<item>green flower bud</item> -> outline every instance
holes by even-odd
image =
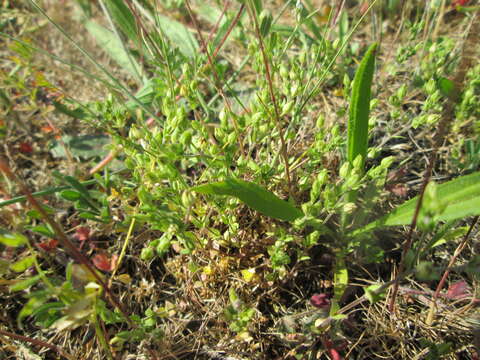
[[[282,116],[289,114],[292,110],[295,102],[292,100],[290,100],[282,106],[282,112],[281,110]]]
[[[146,247],[142,249],[141,253],[140,258],[145,261],[149,261],[152,260],[155,255],[154,252],[153,248],[149,247]]]
[[[341,166],[341,167],[339,171],[339,175],[342,179],[346,179],[350,172],[350,164],[347,162]]]

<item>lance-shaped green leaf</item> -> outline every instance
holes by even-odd
[[[469,216],[480,215],[480,171],[469,175],[462,176],[437,186],[437,195],[438,199],[446,209],[435,218],[439,221],[450,221],[460,219]],[[377,220],[353,232],[352,235],[382,227],[400,225],[407,225],[411,223],[418,199],[418,196],[409,200],[396,208],[388,214]]]
[[[92,20],[85,21],[85,26],[87,30],[96,40],[105,52],[120,66],[135,76],[140,72],[140,66],[136,60],[129,55],[121,42],[114,33],[102,26]]]
[[[368,138],[368,124],[370,108],[371,90],[371,86],[374,72],[375,62],[375,53],[377,46],[377,42],[370,46],[361,62],[359,67],[355,75],[350,102],[350,108],[348,126],[348,140],[347,147],[348,161],[352,164],[358,155],[362,155],[362,165],[365,160],[367,154]]]
[[[281,220],[288,221],[292,221],[304,215],[301,211],[289,203],[279,198],[271,192],[253,183],[237,179],[226,179],[228,180],[197,186],[191,190],[204,194],[225,195],[236,197],[247,205],[252,208],[267,216]]]
[[[158,25],[162,31],[174,46],[178,47],[181,53],[186,56],[192,58],[196,56],[199,47],[198,43],[195,38],[185,26],[181,23],[164,16],[157,14],[155,16]]]

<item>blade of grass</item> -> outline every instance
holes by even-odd
[[[135,20],[127,7],[123,3],[116,0],[109,0],[106,5],[110,4],[111,8],[105,5],[103,1],[99,1],[100,5],[108,20],[117,40],[116,42],[121,47],[123,56],[128,61],[124,61],[127,70],[129,70],[139,83],[142,83],[141,67],[139,63],[135,60],[122,39],[117,29],[117,24],[121,29],[125,28],[125,31],[129,32],[127,36],[134,36],[130,39],[135,42],[137,38],[136,35],[136,31]],[[112,17],[115,13],[116,18]],[[134,34],[130,34],[133,30]]]
[[[357,29],[369,12],[371,8],[375,5],[378,0],[373,0],[366,12],[362,15],[358,21],[352,28],[346,37],[344,42],[340,45],[338,50],[334,56],[328,64],[324,66],[325,70],[308,94],[306,95],[310,84],[313,79],[314,72],[312,69],[310,78],[307,80],[307,84],[304,91],[301,96],[301,100],[299,102],[301,105],[297,107],[296,111],[295,116],[298,116],[311,98],[315,96],[320,87],[325,80],[327,75],[333,66],[337,59],[343,51],[353,34]]]

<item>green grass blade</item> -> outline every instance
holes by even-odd
[[[375,43],[370,46],[361,62],[359,67],[355,75],[350,103],[350,109],[348,125],[347,154],[348,161],[352,163],[358,155],[362,155],[362,165],[364,162],[367,154],[368,140],[368,122],[370,109],[371,89],[375,65],[375,54],[378,44]]]
[[[235,197],[239,199],[247,205],[265,215],[270,217],[285,221],[292,221],[304,215],[301,211],[289,203],[280,199],[273,193],[253,183],[237,179],[226,179],[228,180],[193,187],[192,190],[203,194],[226,195]]]
[[[460,219],[469,216],[480,215],[480,171],[469,175],[463,176],[437,186],[437,195],[439,200],[447,206],[444,212],[437,217],[437,221],[450,221]],[[409,200],[396,208],[388,214],[377,220],[353,232],[352,235],[382,227],[401,225],[407,225],[411,223],[415,208],[418,201],[418,196]]]
[[[155,112],[150,109],[146,107],[134,96],[130,90],[126,87],[110,72],[103,66],[87,51],[82,47],[57,23],[33,0],[28,0],[29,3],[52,24],[58,31],[84,55],[87,59],[99,69],[111,80],[115,87],[122,91],[129,99],[137,103],[144,111],[155,119],[160,123],[162,122]]]
[[[138,44],[139,39],[137,31],[137,25],[134,16],[128,7],[123,0],[106,0],[105,3],[107,7],[114,22],[129,39]]]

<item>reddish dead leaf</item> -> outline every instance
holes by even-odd
[[[47,252],[51,252],[53,251],[57,248],[58,244],[58,240],[54,239],[48,239],[37,244],[38,247]]]
[[[118,256],[114,255],[110,258],[106,255],[102,253],[99,253],[94,256],[92,260],[93,264],[99,269],[103,271],[111,272],[116,266],[116,264],[118,260]]]
[[[111,262],[109,258],[104,254],[97,254],[93,257],[92,261],[93,263],[98,269],[109,272],[112,271]]]
[[[332,359],[333,360],[342,360],[342,358],[338,351],[336,349],[332,348],[330,349],[329,350],[330,355]]]
[[[33,148],[31,144],[27,142],[21,142],[19,145],[19,151],[24,154],[31,154],[33,152]]]
[[[450,285],[445,296],[446,297],[450,299],[462,299],[468,297],[470,294],[469,288],[467,283],[466,282],[462,280],[454,283]]]
[[[328,295],[324,293],[320,293],[322,294],[314,294],[310,299],[310,304],[313,306],[317,308],[323,308],[321,309],[329,308],[331,303]]]
[[[342,360],[342,358],[338,351],[334,346],[333,342],[329,339],[324,337],[322,341],[324,346],[327,350],[332,360]]]
[[[363,15],[365,14],[369,7],[369,3],[368,1],[364,1],[361,6],[360,9],[360,14]]]
[[[468,4],[469,0],[455,0],[453,1],[452,2],[452,7],[460,6],[464,6]]]
[[[408,191],[407,187],[403,184],[386,184],[385,187],[386,190],[399,197],[403,198],[407,196]]]
[[[84,242],[88,240],[89,240],[90,234],[90,229],[87,227],[78,227],[75,232],[75,236],[79,241]]]
[[[54,128],[53,127],[49,125],[46,125],[41,127],[41,131],[45,133],[49,133],[54,132]]]

